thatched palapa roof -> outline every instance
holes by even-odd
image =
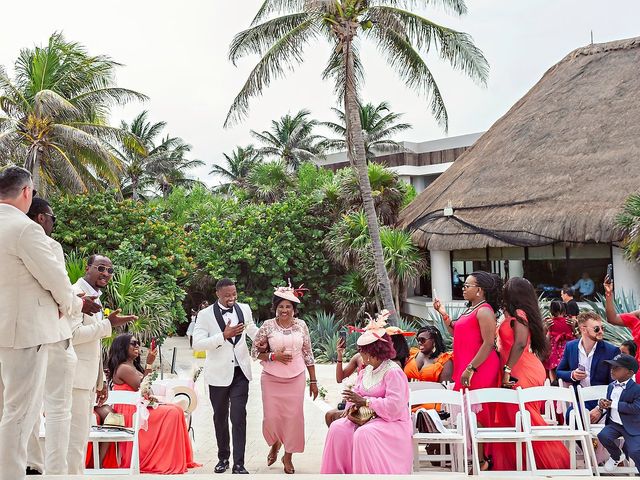
[[[451,250],[471,248],[545,245],[558,242],[613,243],[622,240],[622,234],[615,224],[615,218],[626,198],[640,188],[640,37],[625,40],[588,46],[574,51],[546,72],[542,79],[444,173],[412,202],[401,214],[400,226],[414,231],[413,238],[424,248],[432,250]],[[443,210],[450,201],[454,210],[453,216],[443,216]]]

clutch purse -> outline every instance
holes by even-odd
[[[360,407],[352,406],[348,411],[347,418],[360,427],[376,416],[374,411],[370,408],[365,406]]]

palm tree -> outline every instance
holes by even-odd
[[[123,165],[123,174],[121,189],[125,195],[130,195],[135,200],[139,200],[143,190],[154,186],[160,190],[165,198],[173,186],[191,186],[195,181],[186,177],[184,172],[192,168],[203,165],[203,161],[186,159],[185,156],[192,148],[180,138],[167,136],[158,141],[158,137],[166,126],[166,122],[151,123],[148,119],[148,111],[143,111],[132,120],[131,125],[122,120],[121,126],[122,130],[129,133],[130,137],[124,139],[114,150]],[[130,139],[135,137],[136,141]]]
[[[110,150],[107,141],[122,140],[128,136],[124,131],[107,125],[109,107],[114,104],[123,105],[133,100],[146,100],[145,96],[135,91],[115,87],[114,70],[119,64],[104,56],[90,56],[80,44],[66,41],[60,33],[51,36],[46,46],[22,50],[15,64],[15,79],[11,79],[4,69],[0,66],[0,108],[4,114],[0,119],[0,150],[7,154],[17,163],[21,163],[33,173],[35,189],[45,194],[54,188],[73,191],[86,191],[90,187],[99,188],[105,181],[117,184],[119,163]]]
[[[291,170],[296,171],[303,162],[317,159],[322,156],[322,144],[324,137],[313,134],[313,130],[319,125],[318,121],[308,118],[311,113],[307,110],[300,110],[295,116],[288,114],[279,119],[272,121],[271,131],[264,131],[260,133],[252,130],[251,134],[263,145],[256,150],[258,154],[266,158],[273,157],[284,161]]]
[[[241,187],[245,185],[248,174],[255,165],[261,161],[261,157],[252,144],[245,147],[237,146],[230,155],[223,153],[227,165],[224,167],[220,165],[214,165],[212,169],[209,173],[211,175],[216,175],[227,181],[215,187],[215,190],[222,193],[230,193],[233,186]]]
[[[344,106],[349,157],[357,172],[370,233],[378,287],[385,307],[393,312],[393,295],[385,266],[379,226],[367,174],[365,146],[358,106],[358,91],[364,76],[359,54],[359,38],[364,37],[373,41],[408,86],[427,96],[430,100],[432,114],[446,130],[448,118],[441,92],[421,54],[427,54],[433,47],[442,59],[482,83],[486,82],[488,67],[486,60],[467,34],[444,27],[406,9],[417,5],[430,6],[437,3],[462,16],[467,10],[464,0],[380,0],[373,2],[366,0],[265,0],[254,19],[250,28],[236,35],[230,47],[229,57],[234,64],[241,58],[250,54],[259,54],[261,58],[232,104],[225,125],[229,125],[245,117],[249,108],[249,99],[260,94],[273,78],[278,78],[304,60],[303,49],[315,38],[325,38],[334,47],[324,72],[324,78],[333,78]]]
[[[412,128],[409,123],[397,123],[403,115],[390,112],[390,106],[386,101],[379,104],[368,103],[359,106],[359,113],[363,131],[366,156],[369,162],[375,157],[377,152],[391,153],[405,151],[404,147],[392,139],[394,135]],[[338,118],[338,122],[323,122],[322,124],[330,129],[340,137],[336,139],[328,139],[325,143],[325,148],[332,150],[347,150],[347,142],[346,119],[343,110],[332,108]]]
[[[286,165],[283,160],[277,160],[272,162],[258,163],[251,169],[247,177],[246,185],[246,189],[252,199],[259,202],[272,203],[282,199],[294,183],[293,178]]]

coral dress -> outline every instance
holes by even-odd
[[[178,405],[164,404],[154,408],[149,408],[148,430],[139,430],[140,473],[171,474],[181,474],[186,473],[188,468],[193,468],[201,466],[194,462],[192,447],[188,433],[183,410]],[[122,443],[118,444],[120,463],[116,456],[115,444],[111,444],[103,462],[103,468],[129,468],[131,459],[132,443]],[[137,406],[130,405],[116,404],[112,406],[115,412],[124,414],[126,427],[132,426],[132,418]],[[136,391],[127,384],[115,384],[113,390]]]
[[[422,369],[418,369],[416,358],[419,353],[419,349],[413,348],[410,353],[410,356],[404,368],[404,372],[408,379],[411,380],[433,382],[440,382],[440,376],[446,363],[452,359],[453,355],[451,352],[445,352],[438,356],[433,363],[423,365]],[[420,408],[429,409],[439,409],[439,405],[433,404],[425,404],[421,405],[412,406],[412,411],[415,412]]]
[[[370,406],[377,416],[360,427],[347,418],[342,418],[331,423],[325,442],[321,470],[321,474],[390,474],[407,475],[411,473],[413,459],[412,436],[413,430],[408,407],[409,391],[407,379],[402,370],[394,361],[386,360],[375,371],[370,365],[360,371],[353,391],[368,399]],[[346,409],[350,408],[351,404],[347,404]]]
[[[471,378],[470,387],[463,387],[460,380],[462,374],[475,356],[483,343],[480,327],[477,314],[481,309],[488,309],[494,314],[493,308],[489,304],[485,303],[468,313],[461,315],[454,325],[453,354],[455,359],[454,364],[454,370],[452,379],[455,383],[454,391],[466,388],[470,390],[495,387],[500,370],[500,360],[496,351],[492,350],[486,360],[479,366]],[[476,411],[478,422],[485,427],[492,427],[493,413],[493,404],[489,404]]]
[[[553,322],[548,331],[548,336],[550,344],[550,353],[548,358],[542,363],[547,370],[555,369],[559,364],[564,354],[565,347],[567,342],[575,338],[572,327],[568,323],[566,317],[553,317]]]
[[[530,335],[524,350],[520,358],[512,368],[511,376],[518,379],[516,387],[528,388],[545,385],[546,371],[540,360],[530,349]],[[558,441],[550,441],[548,442],[533,442],[533,449],[538,469],[568,469],[570,465],[569,453],[563,443]],[[501,443],[488,445],[487,453],[493,457],[493,470],[516,470],[515,444]],[[506,364],[515,339],[513,324],[516,320],[507,314],[498,329],[498,348],[502,367]],[[514,426],[518,405],[498,404],[495,407],[495,420],[493,426],[498,427]],[[541,405],[537,402],[530,402],[525,407],[530,413],[532,426],[543,426],[547,425],[541,414]],[[518,315],[526,320],[526,315],[524,311],[518,309]],[[502,380],[501,375],[497,383],[500,384]],[[526,459],[523,446],[523,459]]]

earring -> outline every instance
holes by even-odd
[[[477,292],[477,296],[480,296],[480,292]]]

